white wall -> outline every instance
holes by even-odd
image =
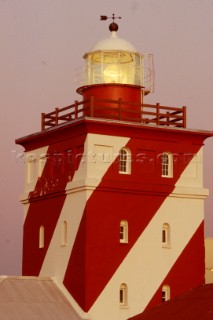
[[[206,238],[205,241],[205,259],[206,273],[205,275],[206,283],[213,283],[213,238]]]

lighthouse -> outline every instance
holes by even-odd
[[[131,43],[119,37],[115,14],[109,29],[109,38],[102,40],[95,45],[92,50],[84,54],[84,66],[77,72],[79,100],[66,107],[56,109],[49,113],[42,113],[41,131],[29,135],[15,140],[25,148],[26,170],[24,191],[21,197],[24,209],[23,256],[23,275],[32,276],[52,276],[66,295],[80,319],[102,319],[123,320],[140,313],[147,308],[154,306],[188,290],[204,283],[204,201],[209,191],[203,187],[203,147],[205,139],[212,136],[212,132],[186,128],[186,108],[145,104],[146,95],[153,91],[153,81],[154,77],[152,55],[139,53]],[[102,20],[108,20],[107,16],[102,16]]]

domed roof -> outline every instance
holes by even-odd
[[[100,41],[93,47],[91,51],[95,51],[102,50],[100,51],[109,50],[117,50],[128,51],[137,52],[137,51],[133,45],[129,42],[124,39],[118,37],[116,32],[114,31],[111,32],[111,37],[109,38],[104,39]]]

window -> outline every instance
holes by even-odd
[[[66,246],[67,244],[67,222],[65,221],[63,221],[62,228],[62,240],[61,244],[62,246]]]
[[[129,150],[125,148],[122,148],[119,152],[119,173],[126,174],[130,174],[131,172],[131,154]]]
[[[168,285],[164,285],[162,288],[162,302],[164,302],[170,299],[170,287]]]
[[[170,227],[168,223],[164,223],[162,229],[162,243],[163,247],[170,247]]]
[[[121,307],[123,307],[127,306],[127,286],[124,282],[122,285],[121,283],[119,294],[119,303]]]
[[[44,248],[44,226],[42,226],[44,225],[40,226],[39,233],[39,248]]]
[[[163,153],[161,159],[161,176],[164,177],[172,177],[173,175],[173,159],[172,154],[168,153]]]
[[[128,243],[128,222],[126,220],[122,220],[120,223],[120,243]]]
[[[27,157],[27,183],[31,183],[35,181],[36,177],[36,159],[34,155],[28,154]]]
[[[43,170],[45,166],[47,159],[47,158],[46,154],[41,154],[39,159],[38,162],[38,177],[41,177],[42,175]]]

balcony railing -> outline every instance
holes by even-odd
[[[158,102],[156,105],[146,104],[139,104],[123,101],[122,99],[116,100],[97,99],[91,96],[90,99],[79,102],[76,100],[74,104],[61,108],[55,108],[54,112],[46,113],[42,113],[41,130],[45,130],[49,128],[53,127],[85,117],[100,118],[117,120],[134,122],[138,122],[146,124],[150,124],[173,127],[186,128],[186,107],[184,106],[180,108],[161,106]]]

